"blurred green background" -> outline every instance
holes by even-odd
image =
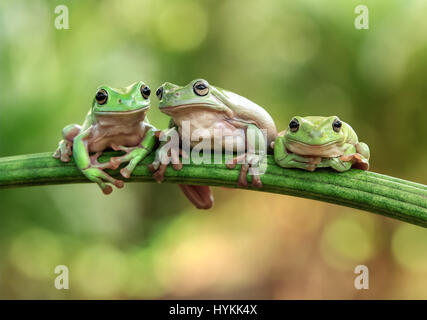
[[[100,83],[122,88],[137,80],[144,80],[154,90],[165,81],[184,85],[194,78],[206,78],[211,83],[238,93],[265,107],[273,117],[279,130],[283,130],[293,115],[336,115],[353,126],[361,139],[371,145],[371,170],[427,184],[426,76],[427,72],[427,2],[423,0],[344,1],[340,0],[256,1],[232,0],[20,1],[2,0],[0,7],[0,156],[54,151],[65,124],[82,122]],[[130,184],[106,197],[92,184],[55,186],[0,190],[0,298],[273,298],[427,298],[427,230],[368,213],[315,201],[258,192],[214,188],[216,204],[210,212],[199,212],[190,205],[175,185]],[[354,268],[360,264],[368,265],[370,272],[370,290],[354,290]],[[70,290],[60,290],[54,288],[55,265],[66,264],[70,270]],[[369,6],[369,31],[354,28],[355,7],[361,3]],[[61,4],[68,5],[70,30],[58,30],[54,27],[55,7]],[[167,127],[168,118],[157,110],[157,101],[153,94],[149,118],[158,128]]]

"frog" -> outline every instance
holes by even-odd
[[[64,162],[69,162],[72,157],[79,170],[91,181],[96,183],[104,194],[110,194],[113,190],[111,184],[118,188],[124,187],[124,181],[114,178],[103,170],[107,169],[116,170],[123,162],[128,164],[119,171],[122,177],[129,178],[138,163],[152,151],[156,144],[156,135],[157,129],[149,123],[146,114],[150,106],[150,99],[151,89],[144,82],[138,81],[125,88],[115,88],[104,85],[97,88],[92,105],[82,125],[74,124],[67,125],[62,131],[63,138],[59,143],[58,148],[52,156]],[[99,162],[98,159],[104,151],[110,149],[124,152],[124,154],[116,157],[111,157],[108,162]]]
[[[353,168],[364,170],[369,170],[369,166],[370,150],[367,144],[363,142],[359,142],[357,134],[351,126],[345,122],[340,120],[338,116],[308,116],[304,117],[298,116],[294,116],[290,121],[287,129],[279,133],[272,145],[274,149],[274,158],[276,163],[280,166],[286,168],[297,168],[309,171],[313,171],[317,168],[324,168],[329,167],[339,172],[343,172]]]
[[[270,143],[276,138],[277,131],[274,121],[268,112],[263,108],[250,100],[235,93],[212,85],[206,79],[195,79],[183,87],[169,82],[165,83],[158,88],[156,94],[159,100],[159,110],[165,114],[171,117],[169,131],[174,130],[178,133],[181,140],[199,129],[203,130],[205,139],[213,146],[215,130],[220,130],[233,137],[233,151],[243,147],[244,152],[227,163],[227,168],[233,169],[238,163],[242,163],[237,185],[241,187],[248,187],[248,175],[251,175],[251,185],[255,188],[261,188],[262,184],[259,174],[251,174],[249,168],[256,166],[257,157],[251,157],[247,149],[248,144],[247,135],[249,131],[255,134],[255,145],[251,146],[257,152],[269,148]],[[201,186],[187,186],[179,186],[198,209],[207,209],[211,207],[213,202],[209,187]],[[172,158],[173,167],[176,171],[181,169],[182,165],[177,157],[168,157],[165,150],[159,147],[156,152],[156,157],[150,168],[154,172],[153,176],[159,182],[163,181],[166,168]],[[225,149],[225,137],[213,152],[218,152]],[[189,121],[189,129],[187,133],[183,131],[183,121]],[[191,148],[201,142],[189,139]]]

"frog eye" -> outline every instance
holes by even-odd
[[[197,81],[193,86],[193,91],[194,91],[196,95],[202,96],[206,96],[208,94],[209,90],[208,84],[206,82],[202,81]]]
[[[298,131],[300,125],[297,119],[295,119],[295,118],[291,120],[289,124],[289,129],[290,127],[291,132],[295,132]]]
[[[151,93],[151,89],[148,86],[142,85],[140,89],[140,91],[142,95],[145,98],[143,99],[148,99],[148,97],[149,97]]]
[[[158,88],[156,92],[156,96],[157,96],[159,100],[161,100],[163,96],[163,86],[162,86]]]
[[[95,99],[99,105],[103,105],[107,102],[108,98],[108,94],[106,90],[104,89],[100,89],[96,94]]]
[[[332,126],[332,127],[335,132],[339,132],[342,126],[342,122],[337,118],[333,121]]]

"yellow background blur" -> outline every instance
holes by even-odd
[[[0,6],[0,156],[54,151],[66,123],[82,123],[98,85],[106,84],[120,88],[140,79],[149,84],[153,92],[165,81],[183,85],[195,78],[204,77],[211,83],[238,93],[260,104],[271,113],[279,130],[283,130],[293,115],[336,115],[353,126],[361,139],[372,148],[371,170],[427,184],[426,106],[427,44],[427,1],[401,0],[350,1],[334,0],[262,1],[230,0],[22,1],[2,0]],[[92,184],[55,186],[0,190],[0,298],[273,298],[427,298],[427,230],[368,213],[315,201],[258,192],[214,189],[216,204],[210,212],[199,212],[190,205],[175,185],[130,184],[106,197]],[[68,265],[70,272],[70,289],[59,291],[54,288],[55,265]],[[370,290],[354,289],[354,267],[366,264],[370,272]],[[54,26],[56,6],[62,3],[69,7],[69,30],[57,30]],[[365,4],[369,9],[369,31],[354,28],[355,6]],[[169,118],[158,111],[154,93],[149,118],[158,128],[167,127]]]

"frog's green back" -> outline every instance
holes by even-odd
[[[232,110],[236,118],[240,119],[245,122],[252,123],[261,129],[267,129],[267,138],[268,146],[276,138],[277,134],[277,130],[274,122],[272,118],[268,112],[263,108],[255,103],[246,98],[227,90],[222,89],[217,87],[211,86],[212,90],[212,94],[229,108]]]

